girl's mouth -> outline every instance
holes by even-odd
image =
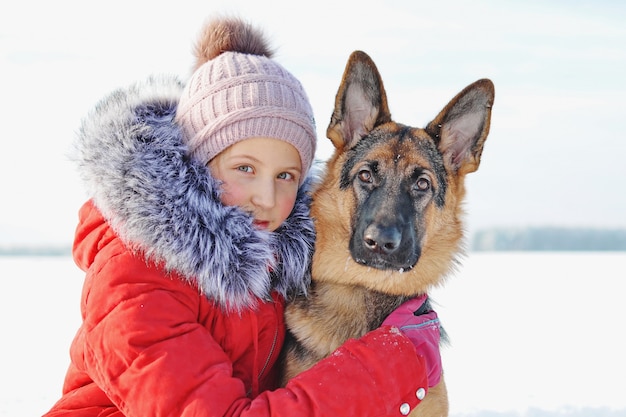
[[[254,222],[253,223],[256,228],[263,230],[267,229],[269,226],[269,221],[254,220]]]

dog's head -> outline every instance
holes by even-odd
[[[495,97],[492,81],[482,79],[461,90],[424,130],[400,124],[392,121],[382,80],[374,63],[364,52],[356,51],[350,56],[336,97],[335,108],[326,133],[336,150],[328,162],[326,177],[314,195],[312,214],[316,220],[318,236],[313,266],[314,279],[360,285],[382,292],[409,295],[426,291],[430,286],[438,284],[449,271],[461,251],[462,229],[462,201],[465,193],[463,176],[478,169],[484,143],[489,132],[491,109]]]

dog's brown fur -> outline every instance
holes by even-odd
[[[453,99],[425,129],[415,128],[394,122],[391,117],[381,77],[373,61],[363,52],[355,51],[349,59],[336,97],[335,108],[326,134],[337,149],[327,163],[325,176],[314,192],[311,212],[316,224],[317,237],[312,266],[312,283],[308,297],[297,299],[286,307],[286,319],[289,335],[285,348],[285,382],[331,353],[349,338],[359,337],[380,325],[384,318],[403,301],[441,284],[456,262],[460,253],[463,234],[461,218],[465,175],[478,169],[483,148],[489,130],[494,88],[490,80],[480,80],[467,87]],[[411,415],[444,416],[448,414],[447,393],[443,377]]]

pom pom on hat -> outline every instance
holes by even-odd
[[[236,18],[219,18],[211,21],[205,26],[195,47],[196,62],[195,69],[180,98],[176,118],[181,127],[191,155],[205,165],[224,149],[240,141],[253,137],[268,137],[282,140],[292,145],[298,150],[302,164],[302,180],[306,176],[314,157],[316,145],[316,133],[313,113],[307,96],[300,82],[282,66],[271,59],[273,53],[262,33],[248,23]]]

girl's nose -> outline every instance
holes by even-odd
[[[270,181],[259,181],[259,182],[253,191],[252,199],[252,203],[256,206],[266,209],[274,207],[276,199],[275,196],[276,191],[273,179]]]

